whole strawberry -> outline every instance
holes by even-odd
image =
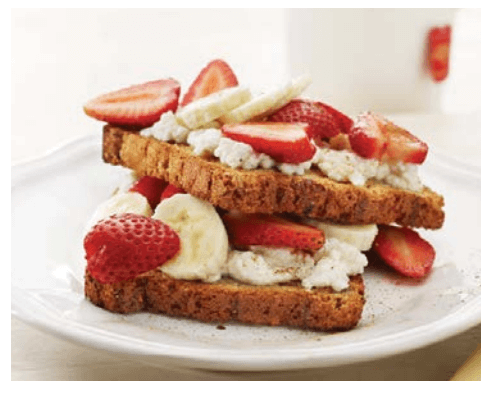
[[[306,123],[310,125],[310,137],[317,139],[322,138],[330,138],[340,133],[346,133],[352,125],[352,120],[340,112],[329,106],[321,102],[302,99],[294,99],[270,116],[268,120],[276,122],[299,123]]]
[[[176,255],[180,248],[180,240],[178,234],[162,221],[131,213],[116,214],[104,220],[99,221],[87,235],[84,240],[84,248],[86,253],[87,267],[88,272],[97,280],[102,283],[114,283],[131,279],[141,274],[159,267]]]

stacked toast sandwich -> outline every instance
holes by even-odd
[[[222,60],[214,60],[203,69],[181,99],[179,82],[173,79],[154,81],[104,94],[88,102],[84,107],[86,114],[104,122],[102,155],[105,162],[131,169],[135,180],[102,203],[94,214],[84,241],[87,263],[85,282],[85,296],[96,305],[117,313],[146,311],[219,323],[233,321],[251,324],[292,326],[316,330],[347,330],[356,326],[361,317],[365,300],[362,273],[368,262],[366,253],[372,250],[400,273],[414,278],[429,274],[435,255],[433,247],[416,232],[417,228],[439,229],[444,221],[443,198],[422,183],[416,171],[426,158],[428,146],[412,134],[377,114],[368,111],[352,119],[327,104],[299,97],[311,82],[309,76],[303,76],[255,97],[237,78],[230,66]]]

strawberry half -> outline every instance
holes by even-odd
[[[144,176],[134,182],[128,191],[137,192],[146,197],[153,210],[157,206],[161,199],[161,195],[163,191],[167,184],[165,180],[150,176]]]
[[[380,115],[371,112],[367,112],[358,116],[348,134],[351,147],[354,152],[362,157],[366,158],[392,162],[397,161],[408,163],[419,164],[423,163],[426,158],[428,151],[428,145],[422,141],[408,131],[396,125]]]
[[[294,99],[270,116],[268,121],[294,123],[302,122],[310,125],[311,137],[316,139],[321,138],[330,138],[342,133],[347,133],[350,129],[353,122],[350,118],[331,107],[321,102],[302,99]]]
[[[131,279],[141,274],[161,266],[174,256],[180,250],[180,240],[178,234],[162,221],[130,213],[114,215],[101,221],[87,234],[84,240],[84,246],[88,272],[101,283],[114,283]]]
[[[114,125],[138,127],[142,128],[150,126],[159,120],[162,113],[169,111],[175,112],[177,108],[180,91],[180,84],[173,79],[167,79],[165,80],[158,80],[122,89],[99,96],[85,104],[83,109],[87,115]]]
[[[222,126],[222,131],[225,136],[231,139],[248,144],[258,153],[264,153],[270,156],[278,162],[287,163],[299,163],[307,161],[313,157],[316,150],[315,146],[311,142],[309,136],[309,125],[305,123],[292,123],[260,122],[254,123],[245,123]]]
[[[160,199],[160,201],[172,197],[173,195],[180,194],[185,194],[186,192],[182,189],[175,186],[171,184],[168,184],[165,188],[161,194]]]
[[[230,241],[236,246],[243,247],[255,245],[281,247],[288,247],[303,250],[310,250],[314,251],[320,249],[323,245],[325,241],[325,236],[323,231],[317,228],[269,215],[251,214],[227,213],[222,218],[228,233]]]
[[[199,74],[198,77],[194,80],[186,94],[184,96],[180,106],[183,107],[191,102],[228,87],[233,87],[238,85],[238,81],[230,66],[224,61],[220,59],[212,60]]]
[[[400,227],[385,225],[378,225],[378,233],[374,241],[372,248],[386,263],[405,276],[419,278],[426,276],[432,268],[435,257],[435,250],[427,241],[420,237],[418,233],[406,227]]]

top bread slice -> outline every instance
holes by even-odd
[[[244,213],[291,214],[301,217],[330,220],[340,224],[397,224],[414,228],[438,229],[444,224],[443,197],[426,187],[420,192],[409,191],[369,181],[365,186],[358,186],[329,179],[314,169],[303,175],[287,175],[273,169],[260,169],[252,170],[234,169],[222,164],[215,157],[205,157],[194,155],[191,147],[186,145],[163,142],[152,137],[141,136],[137,130],[129,130],[106,124],[103,131],[103,158],[105,162],[130,168],[140,176],[148,175],[162,178],[187,192],[220,208],[227,210],[237,210]]]

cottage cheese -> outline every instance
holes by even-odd
[[[145,136],[152,136],[160,140],[189,144],[193,149],[194,154],[199,155],[209,154],[215,156],[224,164],[233,168],[242,168],[248,170],[260,168],[269,169],[275,167],[281,172],[288,175],[304,175],[314,166],[318,168],[328,177],[336,181],[349,182],[358,186],[364,186],[370,179],[399,188],[414,191],[419,191],[424,187],[418,175],[418,166],[401,162],[392,164],[384,163],[374,159],[366,159],[348,151],[340,151],[323,148],[317,148],[316,153],[311,160],[297,164],[279,163],[266,154],[258,153],[249,145],[224,137],[219,129],[211,128],[191,130],[179,124],[174,114],[169,111],[161,116],[160,120],[151,127],[142,131],[141,134]]]
[[[358,249],[351,245],[340,241],[334,238],[326,239],[325,245],[312,256],[305,253],[296,253],[292,250],[283,248],[251,247],[250,251],[230,250],[225,273],[237,280],[255,285],[267,285],[296,280],[300,280],[303,287],[308,289],[331,286],[336,292],[348,288],[350,276],[363,273],[365,267],[368,263],[367,258]]]
[[[371,179],[399,188],[415,191],[419,191],[423,188],[417,172],[417,165],[413,164],[408,164],[400,162],[392,164],[384,163],[374,159],[366,159],[348,151],[338,151],[324,148],[319,150],[318,154],[314,158],[315,165],[328,177],[337,181],[348,181],[355,185],[361,186]]]
[[[169,111],[163,114],[162,113],[160,120],[150,127],[141,131],[141,135],[146,136],[151,136],[163,141],[174,141],[178,143],[185,143],[190,132],[188,128],[183,126],[178,123],[175,116],[173,112]]]

